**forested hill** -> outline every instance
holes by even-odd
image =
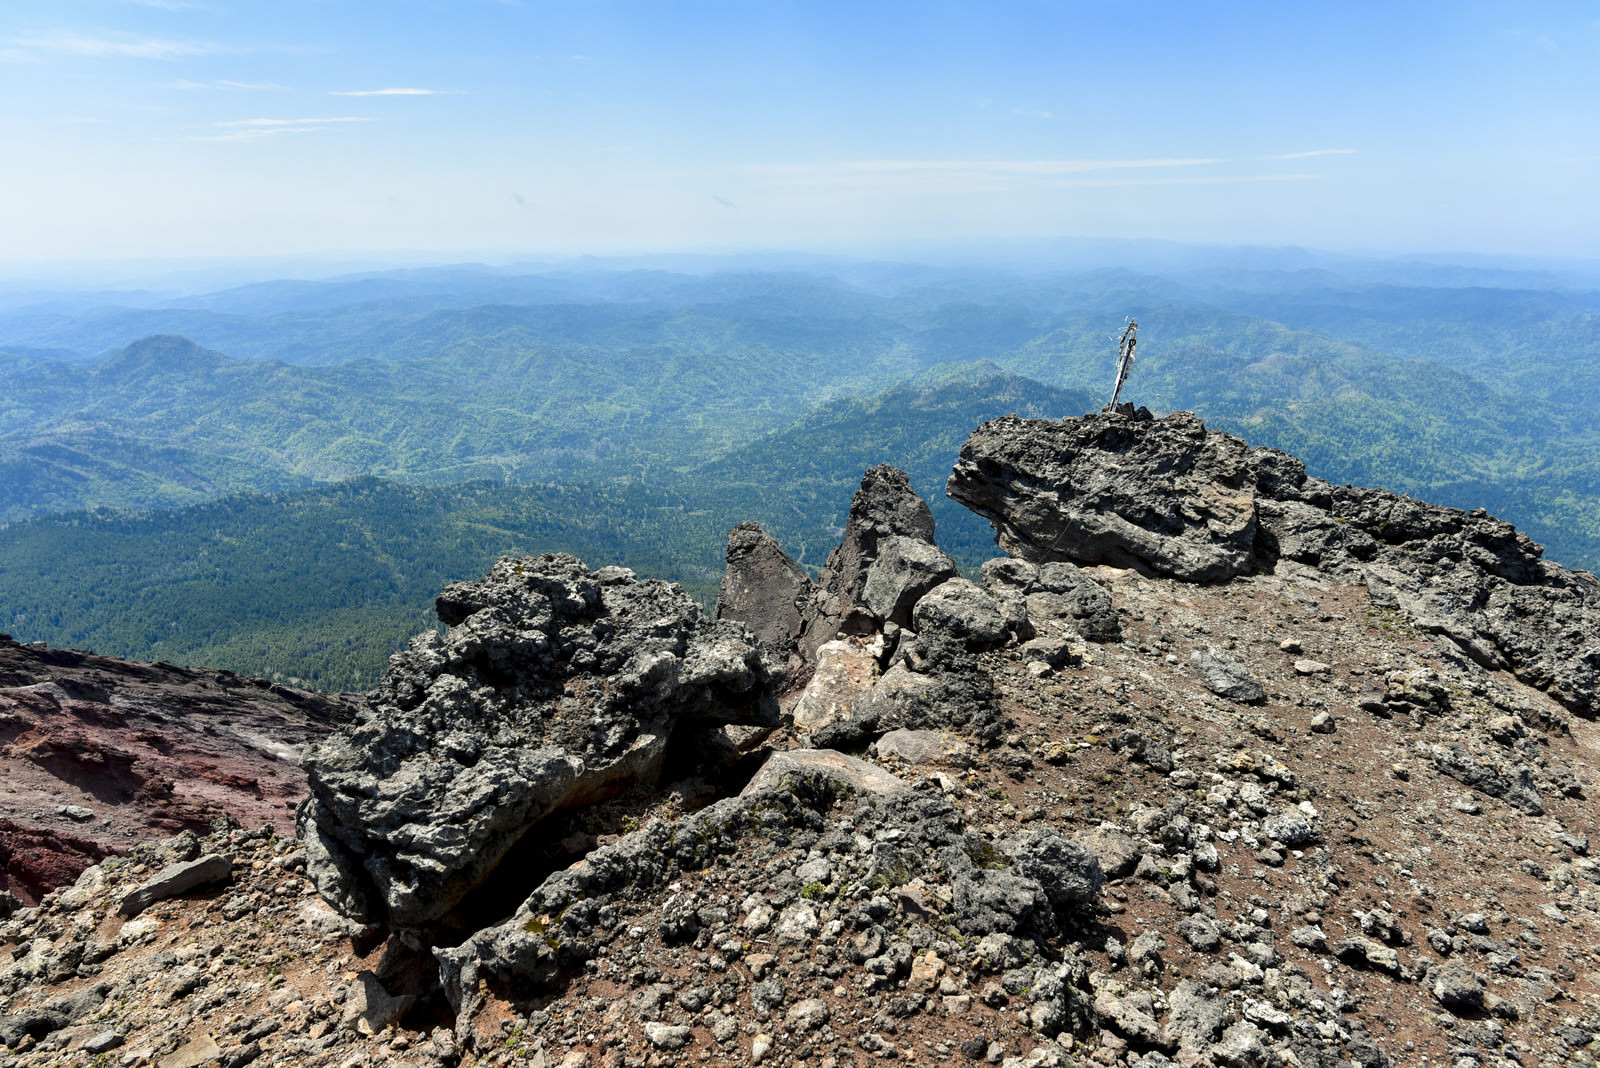
[[[814,568],[836,541],[861,471],[880,462],[900,463],[937,508],[940,541],[971,570],[994,552],[988,524],[944,499],[941,490],[961,441],[978,422],[1014,411],[1040,418],[1081,411],[1089,398],[978,367],[950,371],[939,381],[830,405],[790,428],[702,468],[658,480],[626,479],[604,486],[468,484],[421,486],[365,477],[328,487],[288,494],[243,494],[180,509],[124,514],[108,510],[32,519],[0,528],[0,604],[7,605],[6,630],[55,645],[224,667],[330,689],[359,687],[380,673],[388,655],[411,634],[430,625],[432,597],[448,581],[480,573],[498,556],[560,550],[682,582],[710,605],[720,578],[727,530],[743,520],[758,520]]]
[[[1600,297],[1530,276],[1463,274],[1473,286],[1440,283],[1439,271],[1103,271],[1050,275],[833,262],[798,271],[410,271],[322,282],[276,282],[119,308],[115,296],[0,312],[0,523],[0,631],[135,657],[166,655],[347,686],[420,619],[437,582],[474,573],[496,553],[558,547],[630,562],[709,591],[728,526],[760,520],[811,567],[831,545],[861,470],[880,461],[904,466],[934,503],[945,546],[965,562],[988,554],[988,531],[939,492],[960,440],[980,420],[1007,412],[1056,417],[1097,409],[1108,391],[1117,334],[1128,315],[1139,319],[1141,345],[1127,397],[1158,410],[1193,409],[1210,425],[1297,454],[1320,478],[1388,488],[1459,508],[1485,507],[1526,531],[1567,566],[1600,567]],[[222,552],[236,563],[168,591],[163,580]],[[283,569],[268,597],[245,594],[264,566]],[[196,599],[241,606],[233,626],[223,610],[182,611]],[[283,604],[283,618],[256,618],[247,608],[261,600]],[[348,639],[363,647],[344,662],[328,651]]]

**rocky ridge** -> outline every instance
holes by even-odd
[[[1152,421],[1113,416],[975,432],[951,491],[986,496],[1003,541],[1045,528],[1052,550],[990,561],[975,582],[941,570],[932,537],[891,472],[868,472],[841,547],[813,585],[795,581],[770,539],[747,526],[730,538],[730,575],[755,555],[787,584],[705,620],[672,589],[560,557],[510,562],[440,598],[447,635],[423,638],[399,659],[360,723],[317,750],[303,845],[229,827],[103,864],[0,925],[0,1033],[18,1064],[73,1063],[86,1055],[137,1063],[664,1065],[938,1063],[1274,1066],[1594,1064],[1600,1046],[1600,869],[1589,856],[1599,732],[1581,696],[1594,680],[1587,576],[1555,569],[1492,520],[1347,488],[1322,491],[1292,466],[1180,417]],[[448,913],[408,910],[410,888],[450,882],[447,848],[536,790],[518,780],[485,801],[472,769],[595,768],[598,794],[518,809],[523,835]],[[1148,500],[1128,502],[1108,483],[1086,508],[1072,481],[1005,469],[1001,446],[1025,435],[1036,461],[1055,434],[1086,473],[1113,461]],[[220,865],[228,874],[124,918],[120,907],[171,863]],[[1134,536],[1104,564],[1108,511],[1169,531],[1158,539]],[[1424,532],[1382,543],[1367,530],[1399,518]],[[608,759],[644,750],[619,795]],[[1196,582],[1164,577],[1170,567],[1239,569]],[[1387,566],[1414,595],[1389,597],[1374,568]],[[1121,442],[1118,459],[1097,463],[1084,440]],[[409,813],[372,839],[359,819]],[[385,844],[417,849],[403,878]],[[1487,591],[1476,603],[1442,597],[1441,587]],[[1497,564],[1486,545],[1522,553]],[[788,715],[769,727],[775,694]]]
[[[1339,486],[1308,476],[1302,462],[1278,450],[1252,447],[1230,435],[1209,432],[1192,413],[1178,412],[1156,421],[1145,410],[1134,418],[1112,413],[1054,422],[1006,417],[980,426],[966,441],[947,488],[951,496],[993,521],[999,544],[1011,555],[1037,563],[1062,559],[1133,568],[1190,582],[1220,582],[1274,567],[1281,559],[1311,565],[1331,577],[1368,586],[1377,605],[1397,609],[1424,629],[1443,634],[1487,668],[1508,668],[1585,717],[1600,713],[1600,580],[1542,559],[1542,549],[1510,525],[1485,513],[1434,506],[1379,489]]]

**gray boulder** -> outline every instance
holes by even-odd
[[[1473,972],[1465,963],[1450,961],[1431,969],[1427,978],[1430,991],[1440,1004],[1453,1013],[1473,1013],[1483,1011],[1486,991],[1483,977]]]
[[[1286,811],[1267,817],[1262,824],[1262,830],[1267,837],[1278,842],[1291,849],[1300,848],[1317,842],[1320,837],[1309,821],[1298,811]]]
[[[1031,827],[1004,841],[1001,848],[1012,858],[1021,873],[1036,880],[1043,888],[1053,907],[1057,909],[1089,909],[1094,905],[1104,884],[1104,877],[1098,856],[1090,849],[1066,838],[1053,828]]]
[[[959,574],[956,565],[950,557],[931,543],[900,535],[894,535],[882,540],[877,557],[867,569],[860,602],[881,622],[892,622],[902,627],[911,625],[913,608],[927,593]]]
[[[1133,872],[1141,856],[1139,845],[1131,836],[1111,825],[1103,824],[1078,836],[1075,841],[1095,854],[1105,875],[1110,878],[1120,878]]]
[[[755,523],[742,523],[730,532],[725,555],[726,567],[721,583],[714,618],[744,623],[758,640],[779,648],[791,648],[802,630],[801,605],[808,602],[814,590],[814,584],[804,570],[789,557],[774,538]]]
[[[1064,633],[1098,642],[1116,641],[1121,637],[1120,622],[1110,593],[1073,564],[1056,560],[1037,567],[1025,561],[1007,557],[987,561],[982,568],[982,586],[995,600],[1008,624],[1019,639],[1025,641],[1036,633]]]
[[[1190,661],[1207,687],[1214,693],[1230,700],[1248,704],[1258,704],[1266,701],[1266,691],[1245,667],[1213,648],[1196,648],[1191,652]]]
[[[1500,799],[1512,807],[1531,816],[1543,816],[1544,806],[1534,782],[1533,771],[1528,765],[1478,757],[1459,747],[1436,746],[1433,750],[1434,764],[1440,772],[1483,794]]]
[[[1037,581],[1030,591],[1027,602],[1031,615],[1038,619],[1059,619],[1067,622],[1083,637],[1096,642],[1116,641],[1121,637],[1120,622],[1110,593],[1073,564],[1054,560],[1039,567]]]
[[[885,795],[909,788],[905,782],[876,764],[831,750],[799,749],[774,752],[740,793],[744,796],[783,789],[798,779],[826,780],[842,790]]]
[[[118,906],[118,913],[125,918],[133,918],[157,901],[182,894],[199,887],[215,884],[227,880],[232,873],[232,861],[227,856],[211,854],[191,861],[176,863],[163,868],[138,888],[125,895]]]
[[[1165,1034],[1168,1040],[1182,1050],[1197,1054],[1203,1053],[1215,1040],[1226,1017],[1227,1001],[1217,993],[1194,981],[1186,979],[1178,983],[1168,995]]]
[[[964,844],[947,847],[940,852],[940,863],[950,875],[955,926],[966,935],[1012,934],[1036,932],[1048,937],[1057,930],[1049,895],[1039,881],[1013,868],[1009,857],[980,838],[971,835]]]
[[[311,750],[306,759],[310,791],[297,816],[309,873],[328,902],[351,918],[413,929],[436,922],[482,881],[516,843],[553,811],[602,799],[658,774],[668,740],[679,723],[773,725],[779,717],[774,692],[780,673],[731,621],[710,622],[686,591],[670,583],[637,580],[623,568],[592,572],[571,555],[551,554],[539,558],[501,559],[481,581],[452,584],[436,603],[448,633],[425,632],[393,659],[362,720]]]
[[[993,648],[1004,643],[1008,635],[1008,628],[995,601],[979,586],[965,579],[953,578],[934,589],[916,602],[912,622],[918,635],[943,635],[960,642],[969,650],[978,651]]]
[[[881,760],[896,760],[909,765],[926,765],[940,763],[951,763],[962,767],[971,763],[971,745],[949,731],[908,729],[903,728],[887,732],[872,745],[872,752]]]

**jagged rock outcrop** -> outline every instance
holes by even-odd
[[[1255,564],[1255,480],[1248,446],[1237,438],[1209,432],[1191,413],[1177,413],[1159,421],[1105,413],[1055,422],[1007,416],[981,425],[967,439],[946,489],[950,496],[992,521],[1000,547],[1010,555],[1037,565],[1058,560],[1139,568],[1191,582],[1218,582],[1250,571]]]
[[[1192,413],[1177,412],[1158,420],[1111,413],[1053,422],[1006,417],[979,426],[965,443],[947,488],[950,495],[991,520],[1002,548],[1023,560],[1110,564],[1191,582],[1220,582],[1288,559],[1344,580],[1365,582],[1376,604],[1399,611],[1421,628],[1446,635],[1484,666],[1510,669],[1581,714],[1595,716],[1600,690],[1600,581],[1542,559],[1542,549],[1513,527],[1486,514],[1430,505],[1382,490],[1333,485],[1307,475],[1302,462],[1278,450],[1250,447],[1233,436],[1208,431]]]
[[[508,851],[547,815],[565,807],[597,801],[657,775],[671,734],[683,724],[775,724],[780,670],[748,641],[743,625],[707,620],[687,593],[673,583],[637,579],[622,567],[591,571],[573,556],[553,554],[534,559],[503,559],[480,581],[452,584],[438,598],[437,611],[448,633],[425,632],[393,659],[361,722],[319,745],[307,758],[311,792],[298,817],[311,872],[325,898],[352,916],[410,929],[437,922],[491,873]]]
[[[887,464],[868,469],[853,498],[842,541],[826,559],[810,603],[803,610],[803,635],[800,643],[808,659],[814,659],[818,647],[836,637],[840,627],[859,609],[868,614],[872,628],[887,622],[906,625],[912,606],[923,593],[957,573],[953,561],[933,545],[935,524],[927,503],[912,490],[908,474]]]
[[[726,550],[726,568],[720,587],[714,618],[744,623],[758,640],[783,650],[792,648],[802,629],[801,606],[809,602],[815,588],[809,576],[781,547],[777,541],[756,523],[748,522],[737,526],[730,532]]]
[[[1108,595],[1075,568],[1055,564],[1050,581],[1041,583],[1038,569],[1030,568],[1000,595],[959,577],[954,561],[932,542],[934,523],[928,505],[914,491],[905,472],[884,465],[867,471],[854,497],[843,540],[833,551],[802,612],[800,647],[810,672],[805,686],[786,705],[794,727],[822,747],[854,748],[891,729],[955,728],[992,741],[1003,729],[1004,718],[995,707],[987,674],[970,655],[999,647],[1017,636],[1033,634],[1023,593],[1063,593],[1040,610],[1082,620],[1100,638],[1115,633],[1115,614]],[[739,619],[757,633],[787,633],[789,591],[801,588],[782,563],[789,559],[775,542],[749,523],[730,533],[728,570],[722,588],[733,591]],[[757,569],[778,574],[780,590],[769,597],[747,590]]]

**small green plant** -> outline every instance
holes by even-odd
[[[826,889],[825,884],[817,881],[813,881],[803,886],[800,892],[800,896],[809,900],[818,900],[824,896]]]
[[[912,879],[912,872],[904,859],[896,856],[893,863],[884,865],[872,875],[868,882],[869,888],[873,890],[884,890],[904,885]]]

